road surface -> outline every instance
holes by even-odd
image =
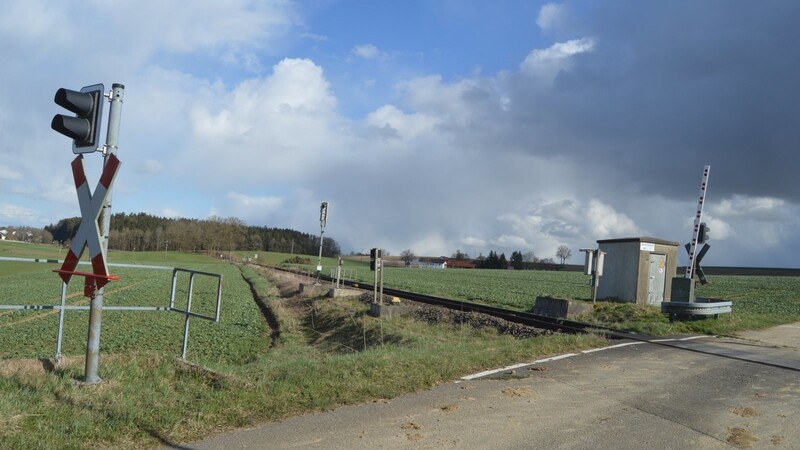
[[[420,448],[499,449],[557,448],[562,449],[696,449],[749,448],[800,449],[800,323],[762,331],[742,333],[739,338],[704,337],[655,343],[625,342],[606,348],[513,368],[502,369],[480,377],[470,377],[445,384],[431,390],[394,399],[340,408],[334,411],[288,419],[167,448],[196,449],[285,449],[308,448],[343,449],[416,449]]]

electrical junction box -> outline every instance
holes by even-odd
[[[597,300],[615,300],[640,304],[659,305],[664,301],[668,301],[672,291],[672,282],[677,270],[678,243],[651,237],[634,237],[630,238],[598,240],[598,250],[606,253],[602,277],[598,287]]]

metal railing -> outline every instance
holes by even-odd
[[[109,264],[109,266],[119,266],[140,268],[172,270],[172,279],[169,306],[103,306],[102,310],[113,311],[163,311],[168,312],[172,311],[183,314],[185,318],[184,331],[181,358],[185,360],[188,345],[189,327],[190,317],[196,317],[217,323],[220,321],[222,294],[222,275],[218,274],[187,269],[158,266],[150,266],[119,264]],[[0,310],[59,310],[59,316],[55,359],[60,360],[62,356],[61,352],[63,339],[63,331],[66,310],[77,310],[88,311],[91,307],[87,305],[66,305],[67,289],[67,284],[62,281],[61,298],[60,305],[0,305]],[[213,317],[192,311],[192,304],[194,289],[194,279],[196,275],[217,278],[215,313]],[[189,282],[186,309],[175,308],[175,303],[178,273],[189,273]],[[7,260],[25,262],[36,262],[56,263],[60,261],[53,260],[18,258],[3,257],[2,260]]]

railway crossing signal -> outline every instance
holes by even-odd
[[[54,98],[55,103],[74,113],[74,117],[58,114],[52,118],[51,128],[73,140],[73,152],[79,155],[71,164],[82,215],[81,223],[61,269],[55,271],[62,277],[62,304],[65,297],[67,284],[73,275],[84,276],[86,280],[84,294],[90,298],[85,377],[85,383],[92,384],[100,381],[97,371],[99,359],[100,336],[105,284],[109,281],[120,278],[108,274],[106,256],[108,241],[102,234],[110,230],[110,213],[112,184],[119,166],[119,161],[116,156],[120,119],[124,90],[124,84],[114,83],[108,97],[110,103],[106,141],[104,145],[100,145],[100,133],[102,125],[104,86],[99,84],[84,87],[78,92],[62,88],[57,91]],[[90,191],[83,167],[83,153],[93,153],[99,150],[104,154],[104,169],[94,194]],[[75,268],[83,252],[89,246],[93,272],[76,272]],[[62,325],[64,309],[59,320]]]
[[[698,231],[698,235],[697,242],[701,244],[706,242],[709,238],[708,232],[711,230],[709,229],[705,223],[701,223],[699,228]]]
[[[98,150],[100,139],[100,131],[102,123],[102,118],[104,87],[102,83],[84,87],[79,92],[63,88],[57,90],[54,99],[55,103],[75,114],[75,116],[69,116],[57,113],[52,119],[51,128],[61,134],[73,139],[73,154],[92,153]]]
[[[370,270],[374,272],[373,304],[382,305],[383,293],[383,266],[381,258],[382,256],[382,249],[378,248],[372,248],[370,251]]]
[[[72,163],[72,170],[78,196],[82,217],[81,221],[68,253],[60,270],[57,271],[65,284],[68,284],[84,251],[88,246],[93,270],[92,274],[79,274],[86,276],[86,285],[85,294],[89,297],[93,297],[95,289],[100,289],[110,280],[119,278],[109,275],[105,258],[105,253],[101,240],[101,231],[98,226],[98,219],[109,194],[110,190],[119,168],[120,163],[115,154],[110,154],[94,193],[90,192],[83,165],[83,155],[77,156]]]
[[[370,251],[370,270],[375,271],[380,268],[380,263],[382,255],[382,250],[379,248],[372,248]]]

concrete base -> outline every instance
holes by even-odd
[[[417,308],[412,306],[407,306],[395,304],[389,305],[381,305],[376,303],[372,303],[369,315],[375,317],[391,317],[404,315],[410,313]]]
[[[695,302],[682,302],[676,301],[662,302],[661,307],[662,313],[668,314],[671,322],[676,319],[689,318],[697,316],[704,317],[717,317],[721,314],[732,313],[732,302],[721,300],[698,297]]]
[[[571,319],[582,314],[590,312],[593,310],[592,304],[570,300],[547,297],[537,297],[534,307],[533,313],[539,315],[558,318],[566,318]]]
[[[329,288],[327,296],[331,298],[348,297],[352,297],[361,295],[362,291],[351,289],[343,289]]]

